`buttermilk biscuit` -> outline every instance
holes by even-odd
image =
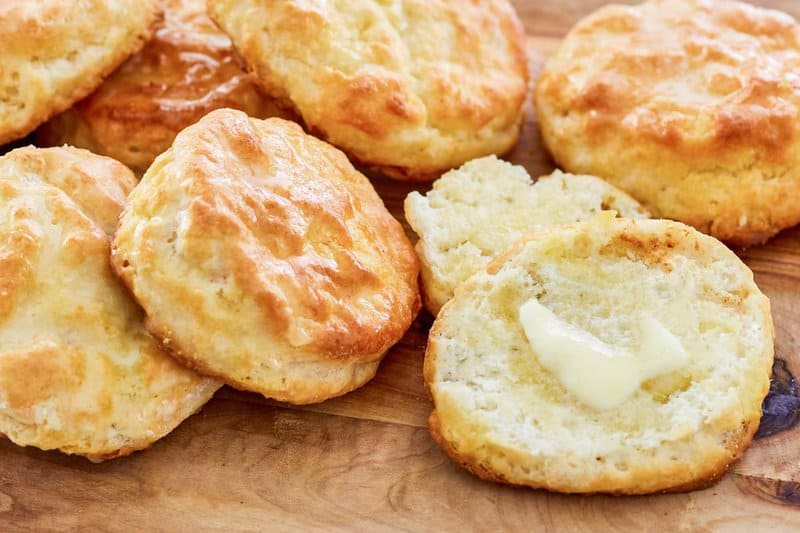
[[[59,450],[101,461],[148,447],[201,407],[220,385],[178,365],[144,329],[142,312],[115,279],[109,266],[110,235],[135,179],[128,169],[112,160],[71,148],[36,149],[23,147],[0,158],[0,432],[19,445]]]
[[[356,160],[398,179],[433,180],[445,171],[476,157],[508,151],[518,139],[528,78],[522,26],[508,0],[405,0],[389,3],[364,0],[337,2],[208,0],[210,16],[231,36],[234,44],[269,94],[300,114],[310,129],[345,151]]]
[[[650,216],[637,202],[616,188],[595,177],[570,175],[557,171],[532,183],[525,169],[489,156],[468,163],[447,173],[434,183],[433,189],[424,196],[416,192],[410,193],[405,202],[406,219],[419,237],[416,248],[420,261],[424,305],[434,314],[451,298],[456,287],[474,273],[484,269],[493,258],[515,241],[541,227],[570,224],[593,216],[602,210],[616,210],[622,217],[645,218]]]
[[[280,114],[269,98],[261,94],[254,82],[237,63],[231,42],[206,15],[204,0],[161,0],[165,18],[157,26],[153,37],[141,51],[130,58],[92,94],[39,129],[37,140],[42,145],[70,144],[116,158],[141,175],[157,155],[169,148],[176,134],[212,110],[223,107],[238,108],[252,116],[263,117]]]
[[[546,229],[518,243],[461,286],[439,314],[431,331],[423,372],[435,406],[429,421],[432,434],[452,460],[487,480],[564,492],[632,494],[696,489],[718,478],[749,444],[758,425],[773,361],[773,330],[768,300],[754,284],[751,271],[719,241],[673,221],[616,219],[610,213],[567,227]],[[522,325],[522,312],[532,306],[539,309],[537,321]],[[632,388],[624,389],[632,375],[639,377]]]
[[[156,159],[130,197],[114,240],[112,266],[146,310],[148,327],[180,360],[233,386],[292,403],[311,403],[345,393],[371,380],[384,353],[404,335],[419,308],[417,258],[399,223],[390,215],[366,178],[354,169],[342,152],[303,132],[297,124],[280,119],[257,120],[235,110],[216,110],[178,134],[172,147]]]
[[[80,2],[58,0],[16,1],[0,1],[0,50],[4,51],[0,64],[0,144],[25,136],[50,117],[64,110],[96,88],[111,71],[142,46],[159,14],[155,0],[87,0]]]
[[[607,6],[583,20],[570,32],[557,54],[547,64],[536,91],[536,105],[544,142],[564,170],[601,176],[625,190],[659,216],[678,219],[731,244],[744,246],[762,242],[782,229],[800,223],[800,125],[800,86],[796,74],[800,68],[800,28],[789,15],[733,2],[697,0],[653,0],[635,7]]]

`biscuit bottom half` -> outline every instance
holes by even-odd
[[[640,494],[700,488],[718,478],[745,450],[757,429],[773,360],[773,329],[768,300],[754,284],[751,271],[721,243],[682,224],[670,221],[617,219],[607,215],[562,228],[546,229],[523,239],[457,289],[454,298],[444,305],[434,324],[426,353],[424,375],[435,406],[429,422],[432,435],[454,461],[487,480],[570,493]],[[584,391],[568,387],[569,379],[552,371],[542,352],[536,351],[520,320],[520,307],[534,300],[558,321],[630,356],[633,372],[645,323],[656,323],[662,337],[671,339],[685,359],[685,365],[666,360],[661,372],[645,376],[625,402],[586,402]],[[601,361],[598,368],[597,380],[608,379]],[[655,350],[650,355],[665,357],[672,352]]]

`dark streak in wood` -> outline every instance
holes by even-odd
[[[770,389],[764,401],[762,408],[762,419],[755,437],[757,439],[769,437],[778,433],[792,429],[800,422],[800,390],[794,377],[788,368],[785,359],[776,358],[773,367],[773,373],[770,384]]]
[[[746,475],[737,475],[737,485],[740,490],[770,502],[785,505],[800,506],[800,483],[791,481],[787,481]]]

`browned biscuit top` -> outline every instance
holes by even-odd
[[[617,184],[660,215],[681,220],[734,244],[749,244],[760,241],[782,228],[800,222],[800,202],[791,201],[781,206],[781,197],[800,184],[800,174],[791,171],[798,163],[798,114],[800,94],[800,27],[789,15],[740,3],[703,0],[652,0],[637,6],[606,6],[583,20],[570,32],[557,54],[550,60],[537,87],[537,106],[545,141],[558,162],[572,172],[592,172]]]
[[[289,103],[298,111],[310,128],[363,163],[380,168],[398,178],[429,179],[472,158],[509,150],[518,137],[528,79],[523,28],[508,0],[467,1],[407,0],[390,4],[368,0],[313,3],[288,0],[269,2],[210,0],[209,13],[232,38],[240,53],[270,94]]]
[[[569,104],[575,113],[589,113],[587,127],[600,134],[612,124],[690,154],[715,146],[735,150],[737,144],[754,145],[781,154],[794,140],[794,126],[800,90],[800,29],[792,18],[779,12],[762,10],[740,3],[693,0],[672,1],[654,0],[642,6],[629,8],[618,6],[607,8],[586,19],[572,31],[557,63],[571,59],[576,62],[563,69],[555,68],[542,83],[541,92],[550,91],[564,105]],[[556,88],[560,81],[566,88]]]
[[[178,135],[172,148],[157,159],[131,197],[117,233],[113,261],[115,268],[148,312],[150,328],[196,366],[223,377],[235,385],[294,401],[312,401],[298,394],[284,373],[308,363],[351,365],[376,361],[405,333],[419,306],[416,256],[399,223],[389,214],[367,179],[356,171],[341,152],[304,133],[298,125],[280,119],[258,120],[229,109],[215,111]],[[313,398],[328,394],[303,390]]]
[[[240,109],[252,116],[261,117],[285,114],[276,107],[273,101],[257,89],[255,81],[240,67],[230,39],[216,27],[206,14],[204,0],[161,0],[165,18],[157,26],[152,38],[141,51],[131,57],[92,94],[61,115],[52,120],[39,130],[39,142],[50,145],[71,144],[116,158],[141,175],[156,156],[168,148],[177,133],[213,109],[228,107]]]
[[[19,444],[83,455],[96,460],[124,455],[150,445],[203,405],[220,385],[216,380],[202,377],[176,363],[145,330],[142,313],[114,277],[109,266],[110,236],[128,194],[136,182],[130,171],[118,162],[72,148],[39,149],[30,147],[16,150],[0,158],[0,432]]]
[[[139,50],[149,35],[160,14],[155,0],[88,0],[80,2],[67,2],[59,0],[13,1],[0,1],[0,49],[4,51],[0,69],[0,144],[25,136],[50,117],[64,110],[99,86],[104,78],[129,56]]]

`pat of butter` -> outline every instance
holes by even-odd
[[[631,397],[645,381],[681,368],[687,364],[689,355],[675,336],[653,317],[646,317],[641,323],[639,347],[633,351],[609,345],[591,334],[560,319],[551,311],[534,298],[522,305],[519,311],[519,317],[528,341],[544,367],[554,374],[566,389],[584,403],[596,409],[608,409],[618,406]]]

